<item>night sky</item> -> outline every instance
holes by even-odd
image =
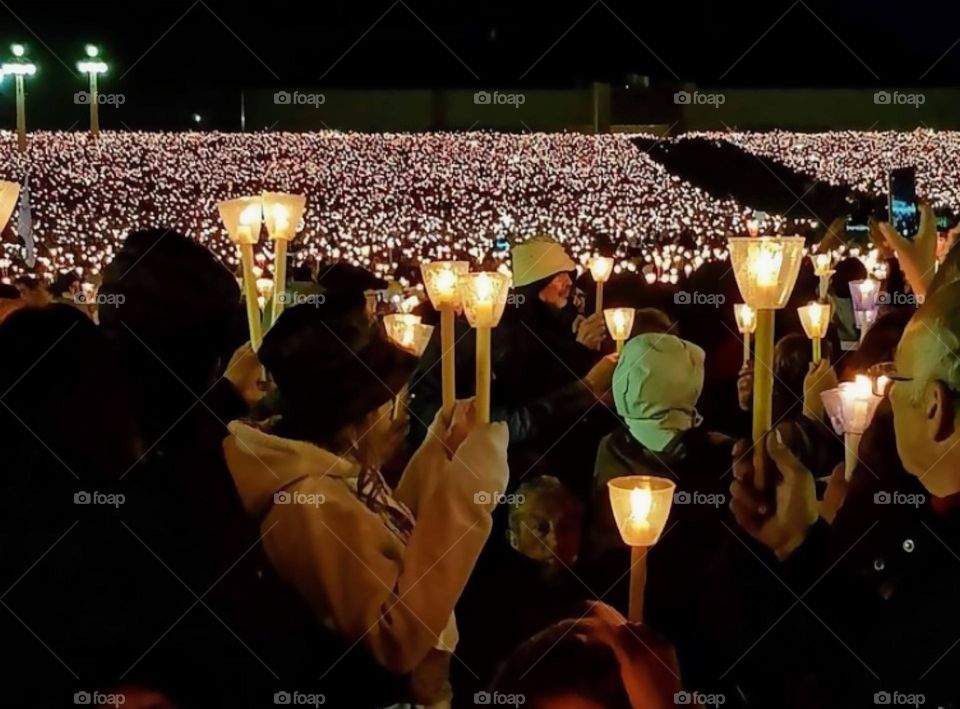
[[[5,58],[10,41],[23,41],[40,72],[29,81],[28,112],[31,128],[69,128],[85,121],[85,108],[73,104],[73,93],[86,85],[74,66],[87,42],[98,43],[111,67],[101,91],[124,93],[125,106],[103,115],[105,128],[182,129],[191,127],[194,112],[203,116],[202,128],[237,129],[240,89],[310,87],[402,87],[515,88],[585,86],[596,79],[624,85],[632,75],[649,76],[653,82],[694,81],[706,86],[811,87],[876,87],[951,86],[960,82],[960,14],[947,3],[872,1],[785,0],[776,2],[693,3],[673,0],[655,4],[618,0],[587,0],[565,3],[519,0],[475,3],[411,0],[298,2],[273,0],[256,11],[253,4],[212,0],[147,2],[62,2],[3,0],[0,4],[0,47]],[[0,125],[13,127],[12,81],[0,85]]]

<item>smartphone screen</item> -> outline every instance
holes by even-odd
[[[916,194],[916,171],[914,166],[892,170],[889,176],[889,221],[897,231],[905,238],[914,238],[919,230],[919,213]]]

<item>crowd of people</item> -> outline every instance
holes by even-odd
[[[86,297],[76,265],[59,262],[0,284],[0,631],[3,706],[200,707],[328,706],[337,708],[523,706],[539,709],[662,709],[675,706],[806,709],[891,705],[960,707],[960,620],[953,609],[960,590],[960,259],[956,231],[939,234],[932,206],[922,206],[919,233],[908,240],[887,223],[871,223],[871,246],[846,244],[842,218],[807,234],[809,251],[835,254],[826,294],[806,256],[787,305],[776,314],[771,431],[750,442],[755,361],[743,348],[732,305],[741,300],[731,264],[719,255],[648,274],[644,254],[623,252],[631,210],[665,219],[644,190],[686,189],[701,205],[671,204],[669,219],[689,218],[698,236],[681,231],[655,258],[715,247],[744,215],[660,174],[660,180],[631,180],[646,159],[617,137],[267,135],[263,152],[251,151],[246,136],[105,136],[102,147],[53,133],[32,144],[50,163],[80,164],[73,152],[48,147],[63,139],[90,158],[86,174],[30,172],[33,218],[40,240],[63,237],[62,258],[100,233],[79,229],[81,214],[119,233],[99,253],[96,298]],[[477,334],[460,311],[454,321],[456,405],[444,412],[440,326],[420,354],[398,347],[384,329],[383,316],[395,308],[385,274],[401,267],[383,248],[406,248],[416,264],[429,244],[431,259],[464,254],[510,271],[512,288],[492,339],[490,424],[478,419],[475,397]],[[312,262],[292,256],[288,279],[290,302],[254,349],[231,245],[215,221],[216,180],[232,195],[271,187],[294,190],[309,178],[332,193],[312,203],[299,242],[325,245]],[[666,478],[677,487],[663,534],[644,554],[647,575],[643,622],[629,619],[633,557],[612,518],[609,481],[634,473]],[[509,229],[459,238],[469,199],[497,225],[495,195],[519,188],[484,158],[499,140],[520,148],[514,168],[542,192],[521,220],[523,235],[490,262],[487,240],[507,237]],[[857,375],[869,376],[881,403],[851,458],[822,403],[822,394]],[[604,306],[635,308],[634,328],[621,349],[611,340],[580,254],[600,252],[629,262],[604,285]],[[84,201],[111,151],[126,149],[129,193],[113,193],[103,215]],[[435,216],[418,246],[387,247],[362,226],[373,214],[412,233],[410,214]],[[831,305],[831,322],[817,363],[795,309],[819,298]],[[855,318],[850,283],[871,275],[885,293],[873,323]],[[409,303],[427,324],[439,325],[440,314],[423,297]],[[68,176],[77,180],[51,208],[47,190]],[[764,453],[766,476],[757,475],[754,444]],[[551,180],[579,185],[580,202]],[[290,145],[326,158],[293,157]],[[588,243],[578,218],[596,228]],[[388,182],[401,173],[410,192]]]

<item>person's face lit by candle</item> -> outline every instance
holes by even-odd
[[[539,297],[541,301],[554,308],[559,309],[565,308],[569,300],[573,280],[568,272],[562,272],[555,275],[539,293]]]

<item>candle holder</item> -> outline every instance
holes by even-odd
[[[241,259],[243,274],[243,287],[252,347],[255,351],[259,349],[262,338],[262,326],[259,305],[256,279],[253,262],[253,245],[258,242],[263,219],[261,198],[257,196],[218,202],[218,208],[221,219],[231,240],[237,244]]]
[[[420,316],[409,313],[396,313],[384,316],[384,325],[386,333],[389,339],[398,346],[416,356],[421,357],[432,335],[434,327],[422,324]],[[399,415],[403,394],[398,394],[394,399],[392,411],[392,419],[396,420]]]
[[[591,261],[590,268],[591,274],[596,283],[596,307],[595,312],[599,313],[603,311],[603,284],[608,281],[612,273],[614,262],[613,258],[607,257],[597,256]]]
[[[819,297],[821,301],[825,301],[827,297],[827,292],[830,278],[835,271],[832,269],[833,255],[829,250],[823,253],[813,254],[810,257],[814,267],[814,273],[819,279]]]
[[[860,338],[861,342],[877,317],[879,296],[879,282],[871,278],[861,280],[851,281],[849,285],[856,324],[860,332]]]
[[[814,302],[798,308],[798,314],[805,333],[812,342],[812,356],[814,365],[821,361],[821,342],[827,331],[830,322],[831,312],[831,306],[827,303]]]
[[[498,272],[475,272],[462,275],[459,281],[459,289],[464,312],[469,323],[477,332],[476,367],[476,404],[479,421],[487,424],[490,420],[491,344],[491,331],[499,322],[504,311],[511,283],[510,277]]]
[[[755,332],[757,325],[757,320],[756,311],[748,305],[744,303],[734,304],[734,313],[738,329],[743,336],[743,365],[746,366],[750,360],[750,337]]]
[[[675,484],[669,479],[651,476],[638,475],[618,477],[608,481],[611,508],[617,528],[625,544],[631,548],[629,619],[634,622],[643,622],[644,593],[646,581],[646,558],[649,548],[659,540],[667,521],[674,498]]]
[[[20,193],[20,186],[18,183],[9,181],[0,181],[0,233],[4,230],[12,214],[16,207]]]
[[[867,375],[856,375],[854,382],[843,382],[837,388],[822,392],[821,398],[836,434],[844,436],[845,456],[845,478],[849,481],[856,463],[859,444],[862,435],[871,422],[878,406],[883,397],[875,391],[874,383]]]
[[[452,412],[456,397],[455,374],[455,311],[460,305],[459,278],[469,272],[469,263],[465,261],[436,261],[436,262],[421,264],[421,270],[425,288],[433,306],[441,314],[441,361],[442,383],[442,413],[447,418]]]
[[[629,338],[632,331],[635,317],[635,309],[631,308],[612,308],[603,310],[606,325],[612,337],[616,343],[616,350],[618,354],[622,351],[625,341]]]
[[[287,245],[295,236],[305,211],[306,196],[269,192],[264,192],[262,196],[264,221],[270,239],[274,241],[275,258],[273,271],[275,279],[271,324],[276,322],[283,310],[286,298],[286,263]]]
[[[774,336],[774,311],[785,306],[796,281],[803,256],[804,239],[800,237],[746,237],[733,237],[729,239],[730,258],[737,283],[743,299],[756,313],[755,353],[752,436],[754,444],[753,456],[756,482],[763,489],[766,463],[762,442],[763,437],[772,425],[773,364]]]

